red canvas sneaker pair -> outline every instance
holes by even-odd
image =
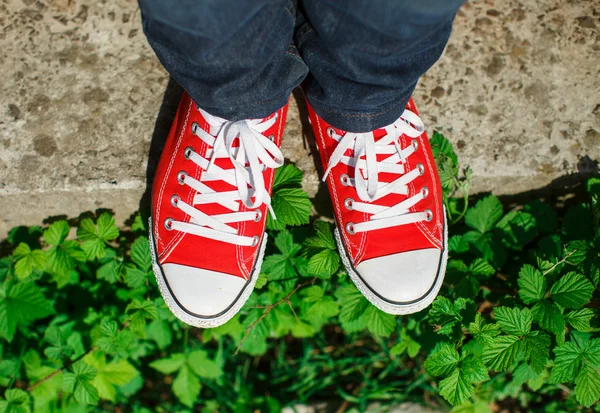
[[[184,94],[161,157],[154,181],[150,238],[154,271],[162,294],[171,311],[184,322],[197,327],[216,327],[230,320],[248,299],[259,275],[267,239],[265,231],[266,215],[273,212],[270,205],[274,171],[284,160],[280,147],[288,105],[266,118],[231,122],[202,111]],[[309,105],[310,120],[314,130],[334,208],[337,225],[336,237],[341,257],[353,281],[364,295],[377,307],[391,314],[409,314],[423,309],[433,301],[442,283],[447,255],[445,214],[443,208],[441,188],[435,164],[423,125],[411,100],[402,116],[393,124],[369,133],[351,133],[334,128],[317,115]]]

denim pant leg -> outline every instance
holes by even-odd
[[[300,10],[306,22],[298,25],[296,40],[300,53],[310,70],[304,86],[307,97],[316,112],[329,123],[341,129],[356,132],[368,132],[392,123],[401,115],[420,77],[438,60],[449,38],[454,17],[464,0],[303,0],[300,4]]]
[[[232,121],[250,118],[266,117],[280,108],[286,103],[292,90],[305,78],[308,70],[292,42],[296,16],[293,1],[287,0],[139,0],[144,31],[151,46],[166,69],[200,107],[212,114]]]

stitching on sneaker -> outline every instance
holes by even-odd
[[[417,222],[418,226],[421,231],[429,235],[428,237],[433,244],[440,249],[443,248],[442,242],[436,234],[432,233],[423,222]],[[433,193],[435,201],[436,209],[436,219],[435,228],[439,228],[440,213],[438,205],[439,205],[439,199],[437,187],[437,180],[435,176],[432,176]],[[433,172],[431,161],[429,157],[428,153],[423,145],[422,134],[419,138],[421,147],[428,165],[428,170],[431,175],[432,170]]]
[[[168,167],[159,192],[157,209],[156,214],[157,219],[154,223],[156,229],[155,232],[157,236],[157,243],[162,243],[158,229],[161,221],[160,216],[160,212],[166,183],[170,175],[174,160],[179,150],[180,145],[187,127],[193,102],[190,99],[183,127],[179,136],[175,150],[174,150]],[[163,246],[163,250],[158,257],[159,261],[163,259],[168,250],[170,249],[173,242],[181,238],[181,234],[176,234],[166,246]]]

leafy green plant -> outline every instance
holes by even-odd
[[[350,408],[362,411],[375,402],[381,409],[405,401],[422,402],[458,412],[510,411],[517,412],[600,411],[600,331],[596,325],[600,279],[600,178],[587,181],[588,198],[558,216],[555,210],[537,199],[507,211],[496,196],[485,196],[474,203],[468,196],[470,169],[461,169],[451,144],[437,132],[431,139],[444,190],[444,202],[451,221],[447,275],[441,293],[429,308],[411,316],[393,317],[372,306],[352,284],[337,253],[331,222],[311,218],[311,203],[301,186],[302,173],[292,165],[283,166],[276,174],[272,205],[278,220],[268,217],[269,244],[256,289],[240,313],[224,326],[201,331],[182,324],[169,311],[160,297],[152,271],[145,218],[137,214],[130,228],[119,230],[110,214],[89,215],[77,221],[58,220],[45,227],[20,227],[12,230],[3,245],[0,272],[0,412],[223,412],[279,412],[283,406],[326,400],[340,411]]]

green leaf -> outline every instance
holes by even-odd
[[[106,280],[108,283],[113,284],[119,280],[119,264],[114,260],[110,260],[98,268],[96,272],[96,277],[100,280]]]
[[[365,312],[369,306],[369,302],[352,283],[336,289],[335,295],[340,306],[340,310],[339,317],[342,322],[350,322],[357,321]]]
[[[31,403],[29,394],[24,391],[20,389],[10,389],[5,392],[5,400],[0,400],[0,413],[31,413]]]
[[[406,351],[409,357],[413,358],[417,356],[421,348],[421,344],[414,340],[412,338],[406,331],[405,329],[402,329],[401,334],[401,341],[395,345],[390,349],[390,355],[400,355]]]
[[[550,291],[552,299],[562,307],[576,309],[580,308],[590,301],[594,288],[593,284],[584,276],[575,272],[569,272],[556,282],[555,282]]]
[[[198,398],[201,388],[200,381],[196,375],[192,373],[187,364],[184,364],[172,384],[173,392],[183,404],[191,408]]]
[[[481,358],[477,357],[472,354],[466,354],[460,364],[461,373],[463,374],[465,378],[468,382],[473,383],[481,382],[489,380],[488,371],[483,362]]]
[[[260,273],[255,284],[255,288],[258,289],[262,289],[267,283],[267,275],[264,273]]]
[[[439,383],[440,395],[444,397],[447,401],[453,405],[459,405],[465,402],[468,398],[472,396],[474,392],[474,386],[465,378],[460,369],[455,369],[451,375]]]
[[[144,237],[139,237],[131,244],[130,255],[132,260],[142,271],[147,273],[151,268],[152,264],[150,251],[150,247],[149,243],[148,238]]]
[[[100,239],[106,241],[110,241],[116,239],[119,235],[119,229],[115,224],[115,220],[113,216],[106,212],[101,214],[97,221],[97,233]]]
[[[303,313],[301,317],[305,320],[309,321],[311,325],[314,329],[320,329],[322,325],[326,323],[330,318],[336,316],[339,312],[339,307],[338,303],[334,301],[332,297],[326,296],[311,304]]]
[[[294,324],[291,330],[292,335],[297,338],[304,338],[313,336],[315,333],[315,331],[311,325],[300,321]]]
[[[558,334],[563,334],[565,327],[565,320],[561,309],[557,304],[545,299],[536,303],[531,310],[535,321],[545,330]]]
[[[272,205],[278,221],[273,222],[272,218],[269,214],[267,221],[267,227],[270,229],[281,229],[287,225],[295,226],[300,225],[307,224],[310,219],[312,205],[306,192],[299,188],[283,188],[276,190],[272,197]]]
[[[222,370],[216,362],[208,358],[207,353],[202,350],[197,350],[189,353],[187,360],[188,364],[192,371],[200,377],[206,379],[214,379],[219,377],[223,374]]]
[[[54,313],[52,305],[50,301],[46,300],[41,290],[32,282],[23,282],[16,284],[6,283],[0,287],[0,336],[11,342],[15,334],[17,326],[23,326],[28,324],[37,319],[43,318]]]
[[[137,332],[142,335],[145,335],[145,330],[146,320],[152,320],[156,319],[158,315],[155,303],[149,300],[141,301],[134,299],[126,308],[126,314],[131,312],[130,319],[130,326],[132,330]]]
[[[394,330],[396,326],[396,320],[394,316],[390,314],[384,312],[372,305],[369,305],[365,313],[366,323],[367,321],[367,327],[372,334],[376,336],[389,337]]]
[[[574,328],[579,331],[584,332],[588,332],[592,331],[590,324],[591,320],[594,316],[593,311],[589,308],[583,308],[583,309],[572,311],[565,315],[565,320]]]
[[[43,251],[39,250],[34,250],[32,251],[28,245],[24,243],[20,243],[14,251],[13,255],[17,261],[15,263],[15,273],[19,279],[24,279],[30,276],[34,269],[43,270],[46,266],[47,262],[47,258]]]
[[[125,281],[128,286],[133,289],[139,288],[145,285],[148,279],[148,273],[135,267],[131,266],[126,266]]]
[[[529,213],[522,211],[512,211],[507,214],[497,223],[496,227],[500,229],[504,232],[504,243],[510,248],[518,250],[533,240],[533,239],[537,234],[537,227],[535,218]]]
[[[489,368],[499,372],[506,371],[519,359],[522,351],[522,342],[520,341],[518,336],[511,335],[495,337],[493,341],[488,345],[484,346],[483,353],[483,361]]]
[[[106,252],[106,247],[105,243],[114,239],[119,236],[119,231],[115,224],[114,218],[109,213],[104,213],[97,219],[97,225],[95,225],[91,219],[87,218],[82,220],[77,230],[77,235],[81,242],[82,240],[81,246],[88,258],[103,258]]]
[[[438,296],[433,303],[429,311],[429,315],[430,323],[436,324],[440,326],[437,332],[439,334],[446,335],[450,335],[455,325],[462,321],[461,311],[465,309],[468,303],[472,305],[473,301],[469,299],[459,298],[453,303],[448,299],[444,297]]]
[[[531,304],[543,299],[547,290],[547,283],[545,277],[539,271],[529,264],[525,264],[521,269],[519,273],[518,283],[519,287],[519,295],[522,301],[526,304]]]
[[[497,322],[505,333],[511,335],[524,336],[530,332],[533,319],[531,312],[528,308],[521,309],[505,307],[496,307],[494,310],[494,316]]]
[[[104,352],[110,354],[124,356],[128,356],[128,350],[134,339],[134,336],[130,329],[125,329],[119,333],[117,323],[106,317],[101,320],[100,327],[100,335],[95,343],[98,348]]]
[[[276,246],[283,255],[290,258],[295,256],[301,249],[301,245],[294,242],[292,234],[289,231],[285,230],[279,232],[275,238],[274,242]]]
[[[298,168],[291,164],[288,164],[276,169],[275,174],[273,186],[273,192],[283,186],[289,185],[294,186],[299,186],[302,182],[302,178],[303,174]]]
[[[65,340],[61,331],[58,327],[54,326],[50,326],[45,332],[44,339],[52,345],[44,350],[44,354],[49,358],[55,360],[60,360],[64,357],[67,358],[73,355],[74,351],[73,347],[68,344]]]
[[[183,367],[186,362],[185,355],[182,353],[173,353],[169,357],[153,361],[149,363],[149,366],[154,369],[159,371],[164,374],[170,374],[175,372],[179,370]]]
[[[523,340],[524,346],[524,354],[529,366],[539,375],[545,368],[549,358],[550,337],[542,332],[536,331],[525,336]]]
[[[425,360],[425,367],[430,374],[437,377],[440,376],[447,376],[451,374],[453,370],[457,367],[460,361],[460,356],[458,352],[453,346],[443,342],[440,349]]]
[[[480,313],[477,313],[474,322],[469,323],[469,330],[476,338],[478,342],[484,345],[489,345],[493,344],[494,338],[500,334],[500,327],[496,324],[486,324],[483,318]]]
[[[469,250],[469,245],[466,239],[460,235],[453,235],[448,241],[448,248],[450,252],[454,252],[458,254],[466,252]]]
[[[430,140],[431,149],[436,160],[440,158],[449,158],[453,165],[458,165],[458,158],[454,150],[452,143],[440,133],[435,130]]]
[[[67,221],[61,220],[62,221],[57,221],[51,224],[48,229],[44,231],[43,236],[46,243],[52,245],[56,246],[60,244],[65,240],[69,233],[70,227]]]
[[[92,382],[97,389],[100,398],[115,402],[116,398],[116,387],[124,385],[134,379],[140,373],[130,363],[123,359],[116,360],[106,363],[106,356],[99,351],[95,351],[84,358],[86,362],[98,371]]]
[[[577,376],[575,382],[576,384],[574,389],[577,401],[588,409],[590,407],[600,399],[600,374],[598,373],[598,369],[588,365],[583,365]]]
[[[327,222],[319,220],[315,222],[314,228],[317,235],[307,238],[305,242],[305,245],[312,248],[321,249],[326,248],[324,249],[336,250],[336,245],[331,224]]]
[[[271,281],[292,278],[297,276],[297,273],[291,259],[281,254],[273,254],[266,257],[263,262],[261,270],[267,275],[267,279]]]
[[[501,218],[503,211],[502,205],[496,196],[490,195],[478,201],[476,205],[468,210],[465,216],[465,223],[470,227],[477,230],[481,233],[491,231],[494,227],[497,221]]]
[[[567,342],[564,344],[553,349],[555,355],[554,364],[550,378],[550,383],[562,383],[570,381],[574,379],[579,371],[583,360],[583,353],[579,347],[573,342]]]
[[[53,272],[59,275],[63,276],[76,267],[76,263],[85,262],[86,258],[86,254],[82,249],[77,241],[73,240],[66,240],[57,246],[53,246],[46,251],[49,268]]]
[[[495,269],[486,261],[480,258],[476,258],[469,266],[468,271],[472,274],[480,277],[487,278],[496,273]]]
[[[162,350],[168,347],[173,342],[173,337],[171,329],[168,322],[164,320],[154,320],[148,324],[147,329],[147,335],[148,339],[155,341],[157,344],[158,348]]]
[[[63,372],[63,390],[73,394],[78,403],[95,405],[98,403],[99,397],[98,391],[93,384],[93,381],[97,374],[97,370],[86,363],[82,360],[81,360],[72,365],[72,372]]]
[[[292,278],[297,276],[297,272],[294,265],[295,255],[300,251],[301,247],[299,244],[294,243],[292,235],[287,231],[280,231],[275,239],[275,244],[282,254],[272,254],[266,257],[262,266],[262,272],[268,276],[267,280],[279,280]]]
[[[308,263],[308,269],[309,273],[323,279],[327,279],[338,270],[340,259],[339,255],[336,250],[324,249],[311,257]]]

